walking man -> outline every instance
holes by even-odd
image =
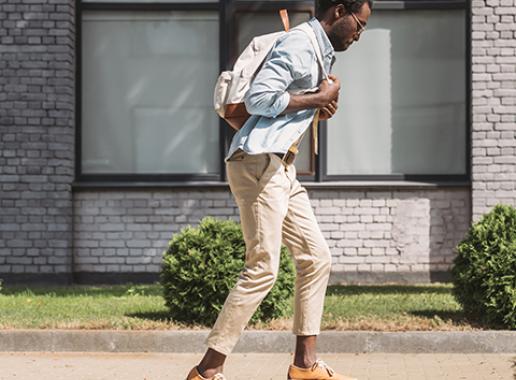
[[[296,171],[289,148],[310,126],[317,109],[320,109],[320,119],[330,119],[336,112],[340,86],[339,79],[330,74],[331,83],[323,79],[314,48],[306,32],[294,29],[278,39],[252,83],[245,97],[245,105],[251,116],[234,137],[225,161],[230,188],[239,208],[241,224],[246,247],[245,266],[236,284],[229,294],[206,342],[208,349],[200,363],[191,369],[186,380],[224,380],[223,367],[226,358],[232,351],[248,322],[275,282],[279,267],[281,243],[285,244],[294,259],[296,268],[295,299],[293,332],[296,336],[295,358],[286,373],[289,380],[307,379],[348,380],[353,379],[337,373],[316,355],[316,339],[319,334],[325,295],[331,268],[331,253],[318,225],[305,189],[296,178]],[[316,17],[307,22],[315,33],[326,71],[330,73],[335,51],[345,51],[353,42],[358,41],[371,13],[372,0],[319,0]],[[319,92],[297,95],[292,93],[319,86]]]

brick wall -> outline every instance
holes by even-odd
[[[516,18],[516,0],[472,0],[472,23],[473,107],[472,150],[472,179],[473,219],[477,220],[482,214],[489,211],[497,202],[516,206]]]
[[[74,136],[74,2],[70,0],[1,0],[0,5],[0,269],[0,273],[10,273],[19,280],[24,278],[24,273],[46,273],[53,281],[66,280],[71,265],[72,227],[72,206],[71,183],[73,178]]]
[[[333,281],[362,282],[372,282],[392,280],[413,282],[430,280],[431,273],[447,271],[454,256],[454,248],[466,231],[470,218],[469,191],[456,189],[387,191],[312,190],[309,193],[315,213],[333,253]],[[238,220],[238,209],[230,192],[226,190],[158,191],[96,191],[80,191],[74,195],[74,250],[75,271],[79,273],[77,278],[87,278],[88,274],[109,273],[145,272],[158,273],[162,255],[172,235],[188,224],[196,225],[203,216],[208,215],[220,218]]]

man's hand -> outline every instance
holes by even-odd
[[[320,109],[319,120],[326,120],[332,117],[336,112],[338,108],[338,102],[340,87],[340,82],[338,78],[334,75],[329,75],[329,79],[334,83],[329,83],[326,79],[321,82],[320,89],[321,94],[325,97],[328,101],[326,105]]]
[[[329,101],[326,105],[320,108],[319,119],[322,120],[326,120],[334,116],[338,108],[338,100],[340,88],[340,82],[335,75],[329,75],[329,77],[333,83],[329,83],[326,79],[322,81],[320,87],[320,91],[323,95],[328,97]]]
[[[337,102],[340,88],[340,82],[337,77],[333,75],[329,75],[329,78],[334,82],[330,84],[327,80],[323,80],[319,87],[319,92],[297,95],[291,95],[289,103],[285,110],[280,114],[282,115],[301,110],[312,108],[318,108],[323,109],[327,107],[329,112],[334,109],[333,114],[336,110],[336,105],[330,106],[333,101]]]
[[[338,106],[337,101],[334,100],[325,107],[321,108],[320,111],[319,116],[319,120],[326,120],[334,116],[338,108]]]
[[[340,88],[340,80],[334,75],[329,74],[328,78],[334,83],[329,83],[329,80],[323,79],[319,87],[319,92],[325,101],[325,105],[338,100]]]

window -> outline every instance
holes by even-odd
[[[208,89],[213,87],[218,73],[218,49],[212,47],[217,46],[218,14],[208,12],[110,12],[96,11],[83,14],[82,62],[83,70],[82,168],[84,173],[217,173],[220,169],[218,160],[219,144],[218,117],[212,112],[212,96]]]
[[[333,72],[342,80],[342,92],[338,114],[327,122],[328,160],[327,167],[328,175],[349,174],[353,175],[368,174],[459,174],[466,174],[466,69],[465,64],[466,44],[464,11],[411,10],[407,11],[376,11],[368,24],[368,30],[363,34],[359,43],[353,46],[344,54],[338,54]]]
[[[231,67],[238,55],[254,36],[283,29],[277,11],[287,7],[292,27],[307,20],[315,13],[315,1],[299,0],[228,1],[208,0],[80,0],[78,12],[81,23],[78,38],[78,87],[77,180],[81,182],[96,181],[147,182],[226,181],[224,160],[234,131],[215,114],[212,103],[213,87],[220,71]],[[319,126],[319,155],[314,155],[310,128],[302,140],[296,166],[300,181],[328,182],[354,180],[378,180],[465,181],[469,179],[469,100],[468,15],[469,2],[458,0],[421,0],[389,1],[377,0],[366,31],[361,36],[361,40],[344,53],[337,53],[332,72],[341,78],[342,87],[338,114]]]

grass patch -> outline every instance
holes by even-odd
[[[436,285],[408,286],[364,286],[328,287],[325,307],[324,320],[325,327],[338,329],[340,325],[347,329],[352,328],[374,330],[443,330],[472,329],[472,325],[466,321],[461,307],[456,301],[452,294],[452,284],[438,284]]]
[[[77,285],[64,287],[32,286],[34,287],[4,286],[0,294],[0,329],[20,328],[97,329],[145,330],[152,329],[203,329],[211,326],[190,325],[178,323],[170,319],[162,297],[162,289],[159,283],[145,285],[101,285],[95,286]],[[468,330],[486,328],[465,318],[460,306],[452,296],[452,284],[433,284],[404,286],[394,285],[368,286],[329,286],[326,295],[325,307],[321,329],[350,330],[400,331],[413,330]],[[249,329],[289,330],[292,326],[292,307],[289,316],[284,319],[250,325]]]

